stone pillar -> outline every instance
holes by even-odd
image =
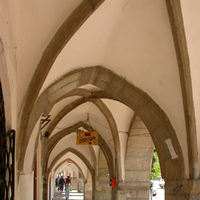
[[[47,200],[48,198],[48,177],[49,176],[45,175],[43,177],[43,200]]]
[[[71,182],[73,190],[78,190],[78,179],[75,177],[71,177]]]
[[[42,136],[41,139],[41,159],[42,175],[42,187],[43,185],[42,189],[43,187],[42,196],[42,200],[47,200],[48,198],[48,173],[45,165],[47,164],[45,162],[46,158],[45,160],[47,149],[47,138],[44,136]],[[44,135],[43,133],[42,135]]]
[[[84,184],[82,179],[79,179],[78,184],[77,188],[78,187],[77,189],[79,193],[80,192],[83,193],[84,191]]]
[[[96,189],[95,195],[95,199],[98,200],[111,200],[111,185],[110,187],[109,182],[110,178],[108,169],[107,162],[104,155],[102,151],[100,149],[99,153],[98,170],[98,176],[96,178],[95,191]]]
[[[80,172],[78,172],[77,186],[78,193],[79,192],[84,193],[84,183],[82,175],[81,176]]]
[[[199,200],[200,198],[200,180],[165,180],[165,199],[168,200]]]
[[[129,199],[134,200],[140,200],[138,199],[145,200],[149,200],[149,192],[150,186],[149,182],[142,183],[138,183],[134,182],[136,183],[131,183],[131,185],[120,183],[116,192],[116,199],[119,200],[125,200]]]
[[[139,117],[137,117],[130,132],[130,133],[127,144],[127,150],[125,160],[125,180],[121,183],[119,185],[119,190],[117,193],[118,199],[124,199],[128,198],[135,199],[149,200],[150,183],[151,171],[151,167],[154,147],[153,142],[149,133],[146,127],[142,121]]]
[[[92,177],[89,171],[88,170],[87,177],[87,182],[85,184],[85,195],[84,193],[85,197],[85,200],[93,200],[92,197]]]

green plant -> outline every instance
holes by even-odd
[[[154,149],[153,158],[152,162],[151,175],[151,179],[160,178],[161,178],[161,173],[159,160],[156,149]]]

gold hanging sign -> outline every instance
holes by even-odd
[[[98,133],[96,132],[77,132],[77,136],[76,143],[78,145],[98,145]]]

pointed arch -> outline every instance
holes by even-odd
[[[182,151],[180,146],[175,132],[168,117],[153,99],[144,92],[113,72],[101,66],[92,67],[82,68],[71,71],[51,85],[43,92],[35,105],[34,109],[30,116],[30,122],[28,126],[27,133],[25,137],[27,141],[29,140],[34,123],[37,121],[37,117],[45,110],[45,111],[50,107],[63,98],[74,89],[87,84],[91,84],[101,89],[101,91],[90,94],[87,98],[92,99],[103,98],[107,98],[115,100],[120,102],[126,105],[130,108],[142,119],[149,131],[158,152],[162,158],[160,161],[163,173],[163,177],[174,180],[174,179],[178,178],[179,180],[184,178],[184,164]],[[170,139],[175,152],[176,152],[177,158],[173,159],[166,142],[169,138]],[[22,148],[25,152],[28,144],[23,144]],[[21,157],[20,163],[24,161],[24,157]],[[106,87],[109,83],[110,87]]]
[[[75,149],[70,147],[68,148],[67,148],[58,154],[53,160],[49,168],[48,167],[48,171],[52,171],[51,170],[56,164],[59,159],[67,153],[70,152],[74,154],[78,157],[84,162],[88,169],[92,177],[92,196],[94,200],[95,193],[94,189],[95,183],[95,170],[90,163],[86,157],[81,153]],[[47,193],[46,189],[43,184],[43,192],[44,194]]]
[[[22,106],[22,110],[20,114],[19,123],[19,133],[18,145],[19,147],[23,146],[23,138],[25,137],[28,124],[27,121],[29,121],[29,116],[32,111],[34,105],[38,96],[40,90],[47,76],[49,71],[58,55],[66,44],[81,26],[88,18],[105,0],[83,0],[82,2],[74,11],[64,22],[52,38],[49,44],[46,48],[43,54],[34,74],[28,88],[27,95]],[[18,170],[23,171],[23,165],[20,161],[24,159],[25,153],[21,147],[17,151],[17,161],[18,159],[17,166]]]
[[[82,176],[85,184],[86,180],[86,178],[83,172],[82,171],[81,167],[73,160],[70,158],[68,158],[64,160],[56,166],[54,171],[58,171],[57,170],[59,167],[60,166],[65,163],[69,160],[71,160],[72,163],[78,168],[80,173],[81,173]],[[49,176],[53,168],[54,167],[48,169],[48,176]]]
[[[62,138],[74,131],[79,130],[77,129],[83,126],[90,131],[93,130],[94,132],[94,128],[91,127],[83,122],[79,122],[70,127],[69,127],[61,131],[57,134],[50,138],[48,142],[48,147],[47,152],[45,157],[44,166],[44,171],[47,171],[47,165],[49,156],[51,152],[56,145],[60,140]],[[100,134],[98,140],[99,141],[99,145],[103,152],[107,161],[109,168],[109,172],[111,177],[113,177],[115,172],[115,167],[113,161],[113,156],[111,151],[104,139],[103,139]]]

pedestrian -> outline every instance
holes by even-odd
[[[60,176],[57,176],[56,181],[56,185],[58,188],[58,192],[59,190],[59,186]]]
[[[67,176],[65,183],[65,188],[66,194],[65,192],[66,196],[66,200],[70,199],[69,198],[70,187],[71,185],[71,180],[69,176]]]
[[[59,183],[61,194],[63,191],[63,186],[65,182],[63,178],[63,176],[61,176]]]

